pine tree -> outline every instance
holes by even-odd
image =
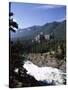
[[[13,20],[12,15],[13,17],[13,12],[11,12],[11,1],[9,4],[9,30],[15,32],[16,30],[17,28],[18,30],[18,25],[16,21]]]

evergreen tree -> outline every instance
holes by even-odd
[[[11,1],[9,4],[9,30],[10,30],[14,32],[15,32],[16,29],[18,29],[18,25],[16,21],[14,21],[12,17],[13,15],[13,13],[11,11]]]

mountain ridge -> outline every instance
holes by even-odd
[[[18,40],[16,39],[21,40],[31,40],[35,38],[33,37],[35,37],[39,34],[41,33],[39,32],[42,32],[46,35],[53,33],[54,33],[56,39],[65,39],[66,33],[66,20],[65,20],[61,22],[57,22],[55,21],[51,23],[52,22],[48,23],[44,24],[45,25],[39,26],[35,25],[24,29],[20,29],[15,33],[11,33],[11,39],[14,40]]]

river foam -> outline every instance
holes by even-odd
[[[48,84],[53,83],[55,85],[62,85],[64,83],[65,77],[66,74],[64,73],[60,70],[56,68],[50,67],[45,67],[47,66],[43,67],[39,67],[31,62],[32,61],[26,60],[24,63],[23,67],[27,70],[27,74],[31,75],[32,76],[37,80],[45,83],[46,81]]]

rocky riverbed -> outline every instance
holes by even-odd
[[[24,61],[22,61],[22,63],[20,67],[15,67],[15,68],[10,76],[10,87],[12,88],[27,87],[41,86],[56,85],[61,85],[66,84],[66,79],[65,81],[66,77],[66,73],[65,76],[62,71],[56,68],[50,67],[39,67],[31,62],[32,61],[26,60]]]
[[[58,59],[53,56],[55,55],[50,55],[50,53],[49,52],[45,53],[42,53],[42,56],[41,53],[34,53],[24,54],[18,57],[15,56],[18,56],[14,54],[13,57],[15,58],[11,58],[14,60],[12,61],[16,60],[14,65],[13,63],[9,66],[11,66],[10,69],[9,84],[9,86],[12,88],[23,87],[27,87],[42,86],[55,85],[53,80],[52,83],[48,83],[46,80],[40,81],[41,80],[38,81],[33,75],[32,73],[30,76],[30,72],[28,75],[27,71],[28,73],[27,67],[24,68],[23,66],[24,64],[24,60],[26,62],[28,60],[38,67],[40,68],[43,67],[49,67],[56,68],[60,70],[64,73],[66,73],[66,60],[64,59]],[[64,84],[66,84],[66,80],[65,80]],[[32,71],[31,69],[30,71]],[[65,77],[66,78],[66,74]]]
[[[65,58],[61,59],[58,59],[53,56],[55,55],[50,55],[50,53],[48,51],[47,53],[43,53],[41,56],[41,53],[32,53],[24,55],[26,58],[27,56],[27,60],[28,59],[34,63],[35,64],[39,66],[40,67],[45,66],[57,68],[63,71],[64,72],[66,72],[66,62]]]

